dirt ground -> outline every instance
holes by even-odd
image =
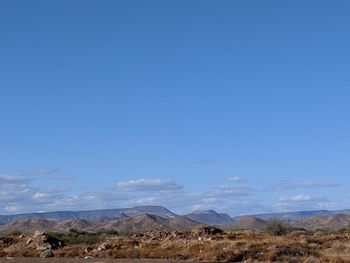
[[[78,239],[79,243],[75,244],[63,244],[52,234],[37,232],[33,234],[22,234],[17,236],[0,238],[0,263],[6,262],[27,263],[142,263],[173,263],[206,262],[266,262],[321,263],[350,262],[350,233],[334,232],[310,232],[303,230],[296,230],[280,236],[257,231],[235,231],[214,233],[212,227],[204,227],[206,228],[193,231],[174,232],[154,231],[138,234],[133,234],[129,236],[102,236],[99,240]],[[51,256],[53,258],[41,259],[41,257]],[[164,260],[157,260],[153,258],[161,258]],[[88,244],[87,241],[95,241]],[[93,257],[86,260],[85,257]],[[193,261],[183,261],[188,259]]]
[[[153,260],[141,259],[79,259],[57,258],[44,259],[38,258],[14,258],[10,259],[4,258],[0,258],[0,263],[12,263],[10,262],[17,263],[153,263],[151,262],[158,263],[191,263],[194,261],[189,261],[163,260],[157,260],[151,259]]]

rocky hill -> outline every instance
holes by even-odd
[[[115,229],[130,229],[130,225],[136,230],[154,227],[161,229],[178,228],[184,227],[189,228],[194,227],[199,224],[222,226],[227,226],[235,229],[239,228],[243,229],[260,229],[266,220],[273,219],[278,219],[293,226],[302,227],[309,229],[322,228],[340,228],[349,226],[350,210],[332,211],[324,210],[291,212],[232,217],[224,213],[218,213],[213,210],[198,210],[183,216],[177,215],[166,208],[161,206],[138,206],[131,208],[109,209],[100,210],[78,211],[65,211],[38,213],[33,213],[6,215],[0,215],[0,223],[1,229],[21,229],[25,231],[30,230],[55,229],[64,230],[72,228],[83,229],[94,229],[98,228]]]
[[[89,221],[78,219],[58,221],[37,218],[31,219],[21,219],[19,220],[0,227],[0,231],[8,232],[13,231],[31,232],[40,231],[67,231],[70,229],[76,229],[90,231],[95,231],[101,229],[113,229],[118,231],[127,233],[154,230],[165,230],[188,229],[203,225],[184,216],[179,216],[171,218],[164,218],[156,215],[148,214],[142,214],[129,217],[116,218],[108,220],[104,220],[103,222],[95,221]]]
[[[318,216],[325,216],[332,215],[340,213],[340,211],[320,210],[316,210],[312,211],[301,211],[289,212],[277,213],[261,214],[257,214],[251,215],[263,220],[276,219],[284,221],[291,221],[289,222],[303,220],[307,218]],[[346,214],[350,214],[350,210],[342,210],[341,213]],[[234,219],[238,219],[244,217],[246,216],[239,216],[241,217],[237,217]]]
[[[216,211],[212,210],[205,211],[203,210],[196,210],[191,213],[186,215],[186,217],[198,222],[200,222],[204,224],[215,225],[221,226],[224,225],[232,224],[235,220],[228,215],[229,214],[221,213],[217,213]]]
[[[80,219],[88,221],[102,221],[106,219],[115,218],[125,217],[125,215],[130,216],[140,215],[147,213],[160,216],[166,218],[170,218],[178,216],[166,208],[161,206],[138,206],[131,208],[109,209],[98,210],[76,211],[59,211],[55,212],[33,213],[29,213],[6,215],[0,215],[0,225],[3,225],[23,219],[43,219],[59,221],[69,220],[76,219]]]
[[[309,230],[324,229],[337,229],[346,228],[350,226],[350,215],[340,214],[336,214],[336,215],[314,217],[312,217],[293,223],[293,226],[301,227]]]
[[[232,229],[242,229],[257,230],[261,229],[265,226],[266,222],[266,221],[256,217],[252,216],[246,216],[248,217],[243,217],[238,220],[234,223],[228,226],[227,227],[227,228]]]

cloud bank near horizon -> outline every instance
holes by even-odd
[[[39,172],[29,172],[18,175],[8,174],[0,174],[0,213],[6,214],[10,213],[33,212],[63,210],[97,209],[128,207],[143,205],[161,205],[173,210],[178,213],[185,213],[195,210],[205,210],[212,209],[233,215],[308,209],[335,209],[342,208],[342,204],[329,200],[326,196],[309,193],[305,190],[319,188],[336,187],[334,183],[324,182],[285,182],[271,186],[270,193],[279,196],[274,203],[266,203],[264,199],[258,196],[260,192],[267,192],[253,186],[245,177],[231,177],[226,180],[230,183],[224,182],[202,191],[189,191],[182,183],[166,178],[139,178],[115,182],[114,187],[91,191],[77,191],[77,189],[61,189],[57,187],[48,188],[38,186],[35,179],[44,175],[53,181],[58,180],[74,180],[76,177],[61,176],[58,169],[40,169]],[[282,193],[295,191],[293,195],[286,195]]]

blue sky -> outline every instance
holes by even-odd
[[[185,213],[195,209],[213,209],[235,215],[252,213],[314,209],[328,209],[349,208],[350,134],[350,1],[305,1],[133,1],[69,1],[1,1],[0,9],[0,213],[120,207],[156,204],[163,205],[179,213]]]

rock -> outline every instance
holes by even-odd
[[[26,241],[26,245],[29,245],[33,240],[34,239],[30,238]]]
[[[47,250],[43,251],[40,255],[41,258],[49,258],[54,256],[52,251],[50,250]]]
[[[216,235],[224,233],[224,231],[218,228],[211,226],[204,226],[206,227],[202,227],[198,229],[197,228],[196,234],[200,236]]]
[[[44,251],[48,250],[52,248],[50,244],[45,244],[37,246],[36,250],[40,251]]]
[[[3,245],[7,246],[13,243],[14,240],[12,239],[14,238],[0,237],[0,246],[4,246]]]
[[[88,248],[85,248],[84,252],[87,254],[88,253],[93,250],[91,247],[86,247]]]
[[[46,235],[45,232],[36,231],[33,236],[33,239],[37,239],[42,237]]]
[[[301,245],[305,246],[309,243],[307,239],[306,238],[302,238],[299,242]]]
[[[99,245],[97,250],[99,251],[104,250],[108,249],[107,248],[107,244],[105,243],[103,243]]]
[[[31,248],[35,249],[39,251],[43,251],[47,250],[56,249],[62,246],[61,242],[57,239],[51,236],[50,236],[44,232],[36,231],[33,236],[26,241],[26,245]]]

